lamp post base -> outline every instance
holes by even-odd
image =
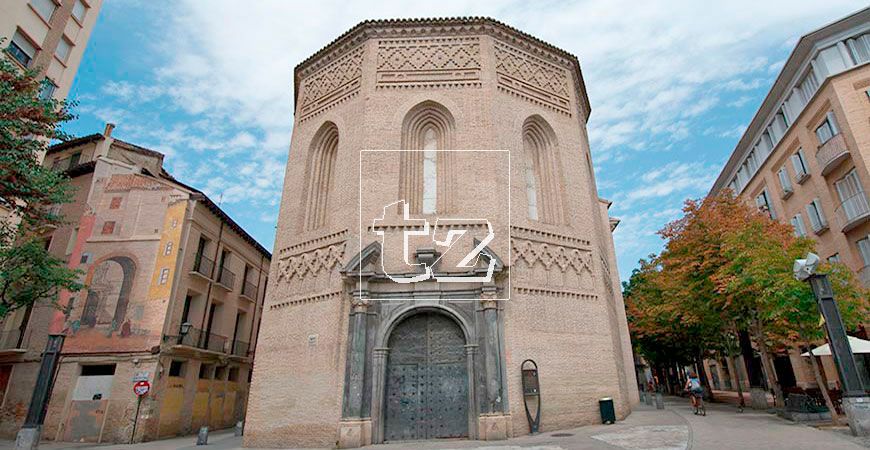
[[[35,427],[26,427],[22,428],[17,432],[15,450],[34,450],[38,449],[40,439],[42,430],[42,426],[37,426]]]
[[[855,397],[842,397],[842,407],[847,417],[852,434],[856,436],[866,437],[870,435],[870,396],[859,396]]]

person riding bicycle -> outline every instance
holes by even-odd
[[[686,390],[690,393],[691,402],[693,407],[696,409],[699,407],[700,401],[703,394],[703,389],[696,373],[691,372],[688,378],[684,388]]]

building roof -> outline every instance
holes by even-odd
[[[752,148],[755,139],[766,125],[767,119],[779,105],[779,100],[790,86],[804,63],[812,56],[816,44],[845,32],[852,28],[870,22],[870,6],[819,28],[802,36],[798,41],[766,96],[713,185],[709,194],[714,194],[726,187],[745,157]]]
[[[154,174],[146,173],[147,176],[164,179],[193,192],[191,198],[202,203],[208,209],[224,222],[244,240],[250,244],[271,261],[271,253],[247,232],[203,192],[176,179],[165,170],[158,176]],[[102,140],[106,137],[102,134],[92,134],[86,136],[50,146],[47,152],[49,154]],[[165,155],[159,152],[114,138],[112,144],[126,150],[157,158],[162,161]],[[93,172],[96,162],[88,161],[73,167],[65,172],[70,178]]]
[[[513,27],[489,17],[470,16],[461,17],[365,20],[356,25],[298,64],[294,71],[294,106],[298,98],[299,86],[302,78],[301,72],[309,66],[334,52],[337,53],[326,59],[330,61],[373,36],[394,37],[405,37],[415,34],[428,34],[421,27],[442,27],[467,34],[469,30],[462,30],[457,27],[468,27],[475,32],[511,38],[513,42],[523,40],[568,60],[571,64],[577,78],[577,91],[580,107],[587,121],[591,112],[591,108],[578,58],[573,54]],[[385,32],[385,28],[403,29],[394,33]]]

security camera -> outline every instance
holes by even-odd
[[[806,281],[810,276],[814,275],[818,267],[820,260],[816,254],[810,252],[805,259],[799,259],[795,261],[793,268],[793,272],[796,279],[800,281]]]

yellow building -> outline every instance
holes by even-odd
[[[15,313],[0,324],[0,392],[3,396],[0,411],[0,437],[14,437],[26,414],[51,322],[62,320],[66,337],[42,438],[67,441],[126,443],[190,433],[205,425],[213,429],[229,427],[244,418],[249,380],[271,255],[203,193],[174,179],[163,168],[163,154],[112,138],[110,124],[104,132],[50,147],[43,164],[68,174],[76,191],[74,202],[58,206],[68,223],[45,236],[48,251],[83,273],[84,289],[76,294],[62,293],[57,301],[66,308],[60,311],[46,302]],[[138,407],[132,383],[144,379],[153,388]]]

